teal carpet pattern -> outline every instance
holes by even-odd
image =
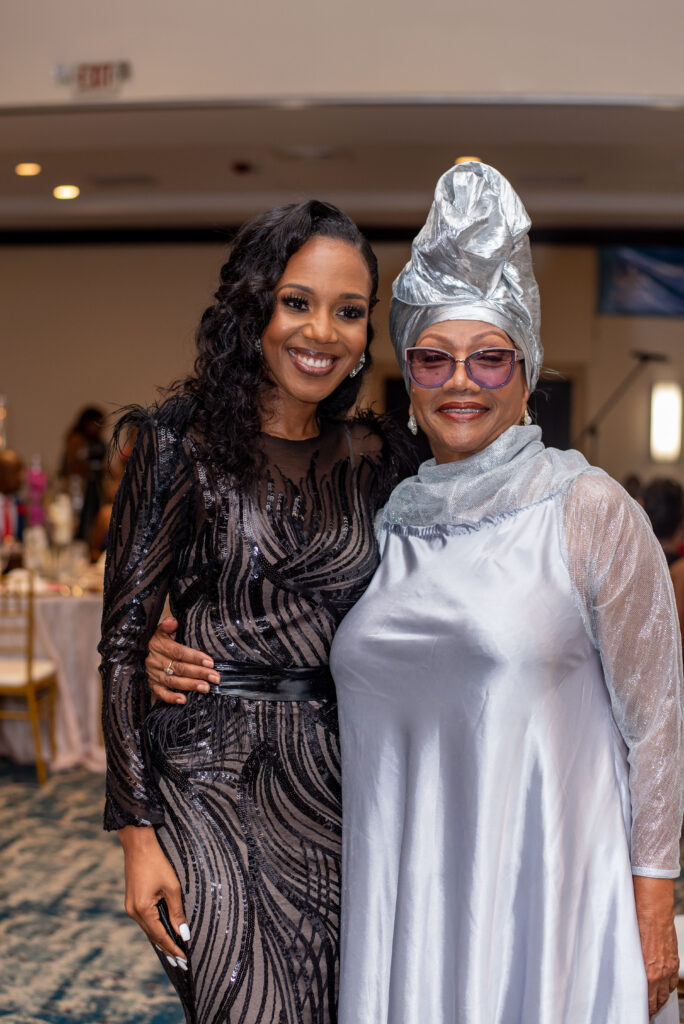
[[[142,932],[123,912],[123,855],[116,836],[102,832],[103,776],[82,771],[53,776],[39,789],[32,770],[0,761],[0,927],[3,951],[0,969],[0,1024],[183,1024],[184,1016],[176,996]]]
[[[0,759],[0,928],[3,950],[0,966],[0,1024],[183,1024],[184,1017],[177,998],[142,932],[123,912],[123,856],[116,836],[102,832],[103,776],[81,771],[52,776],[42,789],[37,786],[32,769],[15,766]],[[684,877],[676,882],[676,913],[684,913]]]

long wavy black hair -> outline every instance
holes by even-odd
[[[255,442],[260,430],[265,389],[272,386],[257,345],[274,309],[274,289],[290,258],[314,235],[345,241],[358,249],[371,276],[370,308],[375,304],[378,281],[377,261],[374,252],[354,222],[334,205],[314,200],[274,208],[246,223],[235,236],[228,261],[222,266],[215,302],[204,311],[196,337],[197,351],[193,374],[172,386],[170,404],[177,407],[179,399],[204,454],[243,485],[253,480],[261,464],[260,448]],[[356,377],[347,377],[317,407],[318,422],[344,419],[356,401],[364,375],[371,365],[369,346],[374,334],[369,320],[365,364]]]

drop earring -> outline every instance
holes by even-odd
[[[262,355],[262,344],[260,338],[257,338],[255,345],[256,350],[259,355]]]
[[[354,378],[362,369],[366,361],[366,357],[364,352],[358,362],[349,374],[349,378]]]
[[[529,426],[533,424],[533,420],[527,407],[526,406],[522,419],[522,425]]]
[[[418,434],[418,426],[417,422],[413,413],[410,413],[407,425],[410,432],[415,436]]]

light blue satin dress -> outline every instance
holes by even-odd
[[[578,454],[547,453],[535,428],[512,428],[489,454],[443,468],[430,463],[389,502],[382,529],[383,560],[368,590],[338,629],[330,659],[338,691],[343,764],[343,906],[340,1024],[647,1024],[647,988],[633,896],[632,873],[675,876],[681,809],[681,664],[667,570],[641,513],[631,509],[617,527],[614,510],[591,507],[604,487],[613,501],[616,484],[590,470]],[[641,673],[617,680],[626,638],[607,645],[607,630],[631,629],[655,599],[656,643],[671,649],[659,652],[654,670],[667,676],[640,699]],[[607,581],[625,542],[632,563],[635,535],[644,548],[636,560],[649,574],[649,594],[632,601],[623,582]],[[678,1021],[675,1002],[657,1020]],[[602,620],[595,605],[616,605]],[[642,623],[643,644],[649,647],[649,625]],[[653,720],[668,717],[665,733]],[[642,778],[644,793],[633,793]]]

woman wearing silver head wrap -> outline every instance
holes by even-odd
[[[658,1021],[676,1021],[677,956],[672,913],[682,809],[681,649],[674,599],[661,551],[640,509],[613,480],[577,453],[546,449],[525,411],[541,367],[538,293],[531,266],[527,214],[508,182],[489,166],[473,162],[454,167],[440,179],[427,223],[413,243],[411,259],[395,283],[391,319],[393,341],[410,389],[412,418],[425,430],[435,456],[395,489],[380,519],[382,562],[369,589],[339,627],[330,657],[338,692],[343,755],[344,842],[343,933],[340,1024],[642,1024],[656,1011]]]

